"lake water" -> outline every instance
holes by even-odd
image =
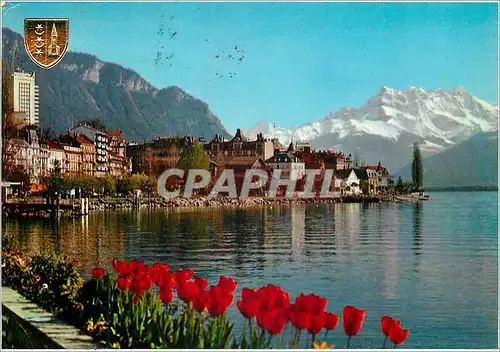
[[[328,298],[330,311],[340,314],[344,305],[352,305],[367,309],[366,320],[361,335],[353,339],[353,348],[381,348],[380,316],[388,314],[403,320],[403,325],[411,329],[405,348],[498,348],[498,192],[432,193],[430,202],[418,204],[355,204],[303,205],[236,210],[209,209],[193,211],[127,211],[94,213],[85,218],[63,219],[58,224],[50,221],[4,222],[3,229],[23,250],[30,253],[45,250],[63,253],[76,261],[84,274],[97,265],[110,268],[112,258],[130,259],[137,258],[149,263],[162,262],[171,264],[173,268],[189,267],[215,281],[219,274],[234,276],[242,286],[254,287],[270,283],[282,285],[294,297],[300,293],[314,292]],[[340,326],[328,339],[342,349],[345,345],[345,338]]]

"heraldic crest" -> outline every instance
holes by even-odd
[[[34,63],[43,68],[48,69],[52,68],[61,61],[67,51],[69,44],[69,19],[52,19],[34,18],[32,19],[25,19],[24,24],[24,37],[25,47],[28,55]]]

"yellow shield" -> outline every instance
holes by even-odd
[[[26,51],[33,62],[42,68],[49,69],[53,67],[61,61],[67,51],[69,44],[69,19],[54,19],[34,18],[32,19],[25,19],[24,24],[24,40]]]

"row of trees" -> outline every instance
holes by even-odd
[[[53,195],[60,194],[65,191],[72,190],[79,190],[82,196],[90,196],[96,193],[100,195],[115,195],[119,193],[124,195],[128,195],[136,190],[140,190],[148,194],[152,194],[156,187],[157,179],[153,176],[139,175],[135,175],[118,180],[116,180],[111,176],[101,179],[91,176],[67,177],[62,175],[60,166],[56,165],[55,169],[49,177],[42,181],[46,185],[49,195]]]

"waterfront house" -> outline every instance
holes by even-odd
[[[41,175],[41,170],[40,145],[37,132],[34,130],[27,130],[27,144],[28,148],[26,158],[27,156],[27,160],[26,170],[28,173],[31,183],[37,184]]]
[[[176,167],[179,161],[182,150],[196,142],[195,138],[186,136],[182,137],[176,136],[162,136],[148,142],[138,144],[134,143],[128,144],[126,154],[129,159],[130,171],[135,174],[140,173],[145,173],[149,175],[153,174],[158,175],[165,171],[166,169]]]
[[[288,150],[290,151],[286,153],[280,152],[276,152],[274,156],[265,161],[269,168],[273,170],[281,170],[280,177],[282,179],[297,180],[302,179],[305,174],[305,165],[303,161],[299,158],[293,154],[293,149],[292,151]]]
[[[48,168],[50,150],[48,146],[45,142],[40,142],[39,160],[40,172],[39,170],[40,177],[47,177],[50,175],[49,172],[49,166]]]
[[[300,158],[304,162],[305,168],[306,169],[324,169],[325,167],[324,162],[318,158],[318,155],[314,150],[309,152],[304,151],[300,151],[296,152],[296,156]]]
[[[47,166],[47,170],[49,175],[54,171],[56,164],[60,164],[59,165],[61,172],[64,172],[64,150],[61,146],[56,143],[52,141],[46,141],[45,144],[48,147],[49,151],[48,161]]]
[[[38,136],[35,130],[26,130],[21,138],[8,139],[5,141],[6,145],[3,152],[5,153],[3,162],[9,165],[11,165],[12,169],[23,170],[22,172],[29,178],[29,182],[35,184],[39,182],[39,179],[42,174],[41,170],[42,162],[40,144],[38,140]]]
[[[246,171],[253,169],[263,170],[267,172],[268,168],[262,157],[258,156],[233,156],[225,159],[225,163],[223,166],[224,169],[232,169],[234,173],[236,186],[237,194],[240,194],[244,179]],[[262,189],[258,189],[250,190],[250,194],[253,195],[261,194],[265,185],[263,182]]]
[[[130,166],[131,160],[127,156],[127,142],[121,130],[107,130],[106,133],[108,137],[109,142],[110,156],[110,174],[120,178],[125,174],[130,173]]]
[[[393,182],[392,180],[392,176],[385,167],[383,167],[379,161],[377,168],[378,178],[378,188],[384,192],[388,191],[389,185]]]
[[[96,154],[96,149],[94,143],[90,139],[83,135],[79,135],[75,137],[78,145],[81,149],[82,153],[82,174],[88,176],[95,176]]]
[[[369,192],[374,194],[377,193],[378,189],[379,172],[377,170],[377,166],[373,166],[369,165],[365,168],[368,177],[369,191]]]
[[[243,156],[253,157],[260,156],[264,161],[273,156],[274,151],[274,146],[273,141],[269,139],[265,139],[261,133],[258,134],[256,140],[252,141],[245,137],[241,129],[237,129],[236,133],[230,141],[226,141],[222,136],[218,134],[209,142],[203,145],[205,149],[211,158],[215,158],[220,154],[227,158]]]
[[[120,179],[124,176],[128,174],[128,169],[126,161],[124,157],[118,155],[112,154],[110,154],[109,171],[109,175],[114,178],[116,179]]]
[[[12,165],[13,168],[22,168],[23,170],[27,170],[28,164],[28,154],[29,146],[28,142],[23,139],[17,138],[6,139],[5,154],[3,157],[3,162]]]
[[[65,174],[71,177],[76,177],[81,175],[82,171],[82,148],[74,146],[64,143],[60,143],[60,145],[64,151],[64,158],[63,169]]]
[[[108,174],[109,168],[109,144],[108,138],[105,132],[101,131],[89,126],[83,124],[76,127],[72,128],[69,132],[75,135],[83,135],[85,136],[94,143],[96,151],[96,164],[94,170],[94,175],[100,178],[104,178]]]
[[[336,177],[342,181],[336,181],[341,187],[341,195],[357,195],[362,193],[362,185],[364,182],[368,183],[368,176],[365,169],[360,169],[358,168],[356,169],[338,170],[336,173]]]
[[[124,135],[123,134],[122,130],[117,129],[115,130],[110,130],[106,131],[106,134],[108,138],[108,142],[109,146],[111,149],[111,153],[120,157],[124,160],[126,159],[127,143],[127,142]]]

